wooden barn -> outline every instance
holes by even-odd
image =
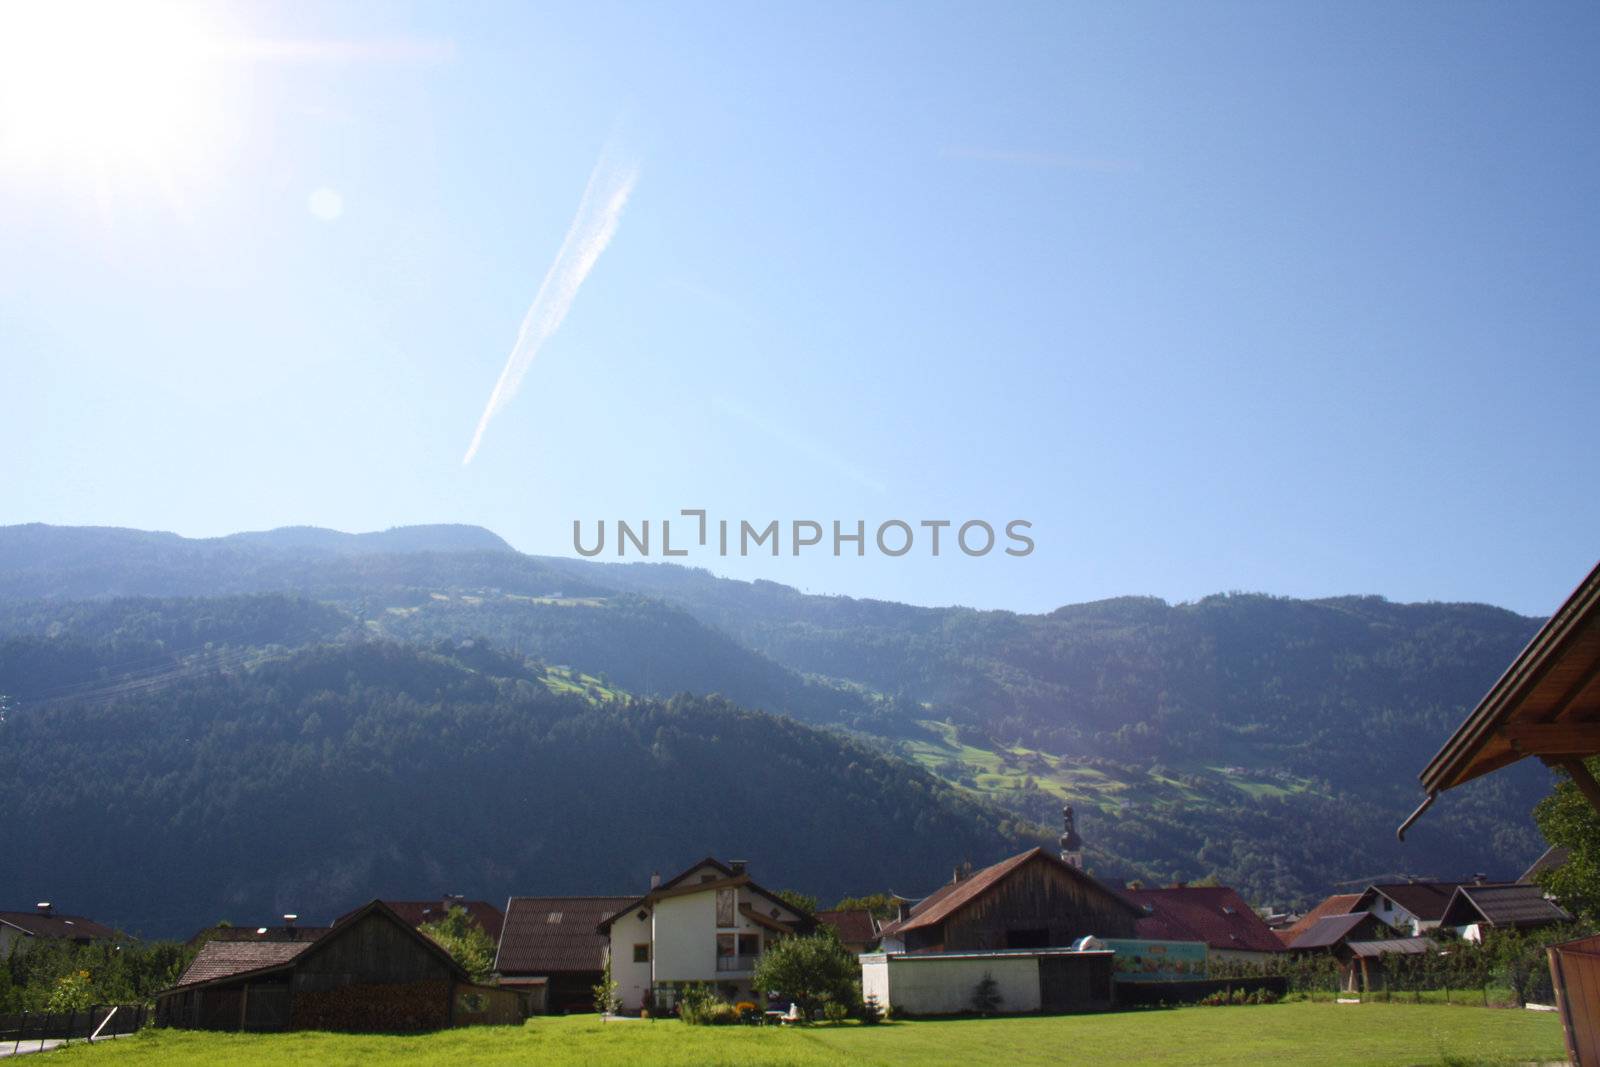
[[[904,911],[900,918],[883,926],[880,933],[885,952],[962,952],[1069,947],[1082,937],[1133,938],[1143,911],[1115,891],[1078,868],[1038,847],[976,872],[957,869],[952,881]]]
[[[173,987],[157,995],[157,1024],[182,1028],[244,1030],[422,1031],[475,1023],[513,1023],[522,1020],[516,993],[473,984],[468,974],[444,949],[378,900],[342,918],[314,940],[207,941]]]

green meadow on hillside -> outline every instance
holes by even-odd
[[[593,1016],[534,1019],[521,1028],[480,1028],[409,1037],[307,1033],[259,1036],[158,1030],[92,1047],[76,1046],[51,1060],[94,1067],[240,1067],[284,1063],[350,1065],[374,1062],[471,1067],[536,1063],[544,1067],[812,1067],[1006,1064],[1013,1067],[1071,1062],[1147,1067],[1200,1067],[1270,1063],[1333,1067],[1337,1065],[1452,1065],[1545,1062],[1564,1058],[1560,1023],[1554,1015],[1513,1010],[1402,1004],[1341,1005],[1305,1002],[1268,1006],[1127,1012],[1098,1015],[898,1022],[872,1028],[853,1024],[799,1028],[691,1028],[674,1021],[602,1023]]]

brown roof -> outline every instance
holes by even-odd
[[[116,940],[123,936],[119,932],[108,926],[81,916],[41,912],[35,909],[27,911],[0,911],[0,923],[11,926],[32,937],[80,941],[93,940]]]
[[[386,900],[382,902],[413,927],[443,920],[451,906],[461,906],[471,919],[475,920],[492,940],[498,941],[502,931],[504,916],[500,909],[492,904],[482,900],[442,899],[414,901]],[[355,912],[340,916],[341,920]]]
[[[1376,894],[1384,895],[1418,919],[1425,921],[1436,921],[1442,918],[1444,912],[1460,883],[1435,882],[1375,883],[1362,894],[1360,906],[1365,909],[1369,898]]]
[[[1355,941],[1347,942],[1346,946],[1356,957],[1378,957],[1390,954],[1424,954],[1432,950],[1435,946],[1433,941],[1427,938],[1414,937],[1410,938],[1372,941]]]
[[[1544,897],[1540,887],[1524,884],[1463,885],[1458,888],[1444,915],[1446,925],[1459,926],[1480,921],[1497,927],[1520,927],[1544,925],[1570,921],[1571,915]]]
[[[1550,847],[1516,880],[1521,883],[1532,883],[1538,874],[1558,869],[1566,864],[1570,857],[1570,851],[1568,847],[1563,845],[1555,845]]]
[[[1325,917],[1350,913],[1363,894],[1337,894],[1327,897],[1288,928],[1275,931],[1275,935],[1286,945],[1311,925],[1320,919]]]
[[[509,898],[494,968],[501,975],[539,975],[560,972],[599,972],[603,966],[603,951],[608,939],[596,929],[601,922],[636,898],[621,896],[590,896],[534,897]]]
[[[1356,934],[1385,930],[1386,926],[1380,919],[1365,910],[1341,915],[1332,915],[1319,919],[1304,930],[1287,946],[1292,950],[1302,950],[1328,948],[1345,941]]]
[[[179,988],[258,971],[284,966],[309,948],[313,942],[292,942],[270,941],[249,942],[229,941],[209,941],[201,947],[199,952],[182,974],[173,988]]]
[[[641,896],[627,898],[621,906],[596,924],[607,932],[611,923],[625,913],[660,898],[721,888],[742,886],[798,916],[797,931],[806,932],[814,925],[814,917],[753,881],[746,872],[738,871],[716,859],[708,856],[686,868],[675,876]],[[710,867],[720,872],[723,877],[711,881],[681,885],[689,876],[705,867]]]
[[[1280,952],[1285,945],[1234,889],[1223,886],[1178,886],[1167,888],[1124,889],[1122,894],[1141,911],[1137,932],[1142,939],[1157,940],[1202,941],[1212,948],[1262,952]]]
[[[867,943],[873,941],[878,937],[877,924],[871,911],[867,909],[818,911],[815,916],[819,924],[833,927],[842,943]]]
[[[1600,754],[1600,723],[1594,719],[1600,708],[1600,566],[1596,566],[1545,624],[1418,776],[1429,797],[1528,756],[1579,757]]]
[[[907,918],[883,926],[880,932],[886,936],[938,924],[975,900],[1025,864],[1037,860],[1054,864],[1137,913],[1137,907],[1087,873],[1062,861],[1051,853],[1037,847],[970,874],[958,882],[948,883],[913,906]]]
[[[202,929],[190,938],[187,943],[191,945],[198,945],[211,940],[235,942],[307,942],[315,940],[326,934],[331,927],[295,926],[279,926],[262,927],[252,926],[219,926]]]

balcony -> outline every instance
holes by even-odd
[[[759,958],[758,954],[717,956],[716,967],[718,972],[744,972],[753,971]]]

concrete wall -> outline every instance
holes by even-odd
[[[876,994],[880,1005],[887,1005],[893,1012],[911,1015],[944,1015],[971,1012],[974,989],[987,973],[995,979],[1002,999],[997,1010],[1007,1013],[1034,1012],[1041,1008],[1038,957],[976,958],[905,955],[870,955],[862,958],[863,994]]]
[[[622,1009],[631,1011],[638,1010],[651,983],[651,962],[633,963],[633,945],[641,943],[650,943],[652,936],[651,922],[648,916],[641,921],[637,914],[644,909],[635,909],[612,924],[609,947],[613,979],[617,983]]]

